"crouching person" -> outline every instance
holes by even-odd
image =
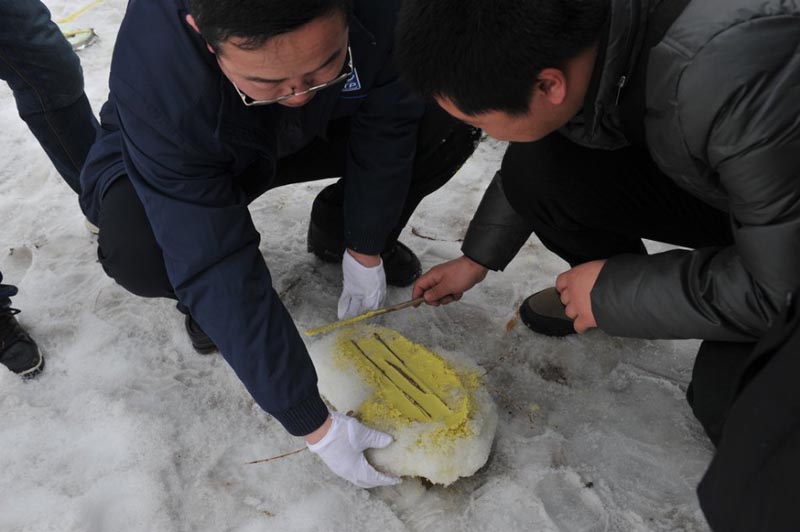
[[[100,227],[98,256],[107,273],[135,295],[178,299],[189,338],[198,353],[221,352],[257,402],[293,435],[303,436],[334,472],[364,488],[399,481],[372,469],[363,457],[364,448],[386,446],[391,439],[339,414],[331,415],[318,393],[314,368],[294,323],[273,288],[247,204],[267,190],[285,184],[342,176],[340,181],[322,191],[313,204],[308,240],[308,250],[325,260],[342,262],[344,283],[338,311],[341,318],[382,306],[387,284],[407,286],[420,274],[419,260],[397,238],[421,199],[447,182],[474,150],[477,131],[411,95],[397,78],[392,57],[392,36],[398,3],[339,0],[138,0],[129,6],[118,37],[111,66],[110,97],[101,114],[102,129],[82,175],[82,205],[89,219]]]
[[[526,298],[519,311],[524,323],[538,333],[560,336],[599,328],[613,335],[641,338],[687,338],[704,340],[695,364],[689,401],[713,443],[724,442],[731,394],[757,343],[777,321],[787,293],[800,285],[800,100],[797,89],[800,84],[800,5],[796,2],[740,0],[608,0],[519,2],[515,0],[406,0],[398,27],[398,59],[402,75],[423,95],[434,97],[450,114],[495,136],[512,142],[468,229],[461,257],[432,269],[416,282],[413,293],[431,304],[449,303],[483,280],[489,270],[503,270],[532,233],[573,268],[556,278],[554,287]],[[641,239],[645,238],[688,248],[648,255]],[[797,530],[797,523],[763,520],[757,530]],[[785,396],[777,396],[763,411],[786,410]],[[792,418],[784,416],[779,422],[796,425],[796,407]],[[792,460],[797,468],[797,445]]]

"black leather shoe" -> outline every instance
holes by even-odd
[[[342,182],[337,182],[324,188],[316,197],[312,206],[307,241],[307,250],[324,261],[333,263],[341,261],[345,249],[344,236],[344,217],[343,213],[344,189]]]
[[[217,347],[208,335],[204,332],[193,318],[188,314],[185,315],[185,327],[193,347],[197,353],[205,355],[213,353],[217,351]]]
[[[404,287],[411,285],[421,274],[421,265],[419,260],[413,252],[407,246],[400,242],[396,242],[394,246],[381,254],[385,271],[387,284],[391,286]],[[345,247],[342,242],[328,237],[318,229],[313,221],[309,224],[308,241],[308,251],[314,254],[323,261],[331,263],[341,263]]]
[[[338,190],[335,185],[331,185],[322,191],[315,200],[309,225],[307,240],[307,249],[323,261],[333,263],[341,263],[345,248],[341,218],[341,206],[336,204]],[[421,274],[421,265],[419,260],[409,248],[400,242],[396,243],[381,254],[384,265],[388,285],[401,287],[410,286]]]
[[[27,332],[23,329],[14,316],[20,312],[16,309],[7,307],[0,309],[0,362],[12,371],[24,378],[31,378],[41,372],[44,367],[44,359],[37,345]]]
[[[312,253],[325,262],[334,263],[341,262],[345,248],[344,242],[341,238],[333,237],[319,227],[312,218],[309,224],[307,239],[307,248],[308,252]]]
[[[383,261],[387,284],[392,286],[403,287],[411,285],[421,274],[421,265],[419,260],[415,254],[404,244],[398,241],[389,250],[382,253],[381,256]]]
[[[560,337],[576,334],[572,320],[566,316],[564,306],[561,302],[559,293],[552,287],[529,296],[522,304],[519,310],[520,318],[526,326],[535,332],[549,336]]]

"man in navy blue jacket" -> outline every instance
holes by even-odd
[[[323,258],[342,260],[344,280],[338,316],[350,316],[382,305],[386,284],[408,285],[420,274],[419,261],[396,238],[421,199],[446,183],[474,150],[477,132],[412,96],[397,77],[392,58],[392,37],[399,0],[193,0],[132,0],[122,23],[111,64],[110,96],[101,113],[102,130],[83,171],[81,204],[88,218],[100,228],[98,255],[106,272],[128,290],[140,296],[177,298],[195,349],[204,353],[218,348],[260,406],[279,420],[291,434],[305,436],[311,447],[338,474],[364,488],[397,481],[366,465],[362,450],[389,444],[389,438],[339,414],[330,415],[317,390],[315,372],[296,327],[273,288],[247,206],[257,195],[282,184],[340,176],[344,178],[322,192],[313,204],[308,248]]]
[[[38,141],[65,182],[77,193],[80,188],[79,179],[82,166],[95,137],[97,123],[84,90],[84,82],[79,59],[57,25],[51,19],[51,14],[45,5],[37,0],[11,0],[0,2],[0,80],[6,81],[13,94],[19,114]],[[25,378],[33,377],[43,369],[45,360],[36,343],[15,317],[19,310],[12,308],[10,298],[17,294],[17,287],[2,283],[3,275],[0,271],[0,363]],[[1,223],[4,232],[10,229],[10,213],[3,213],[5,221]]]

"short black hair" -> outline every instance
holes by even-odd
[[[203,37],[215,51],[219,52],[220,44],[232,38],[240,39],[236,46],[245,49],[255,49],[261,47],[266,41],[275,36],[291,32],[316,19],[337,13],[338,12],[348,18],[352,10],[352,0],[191,0],[192,14]]]
[[[535,80],[544,68],[563,68],[565,63],[600,40],[610,5],[610,0],[405,0],[399,16],[395,52],[402,77],[414,90],[426,97],[444,97],[451,101],[466,115],[476,115],[490,111],[501,111],[514,115],[527,114]]]

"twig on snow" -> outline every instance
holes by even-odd
[[[246,465],[250,465],[269,462],[290,456],[296,454],[300,453],[307,450],[307,447],[303,447],[303,448],[290,452],[264,459],[248,462],[247,461]]]

